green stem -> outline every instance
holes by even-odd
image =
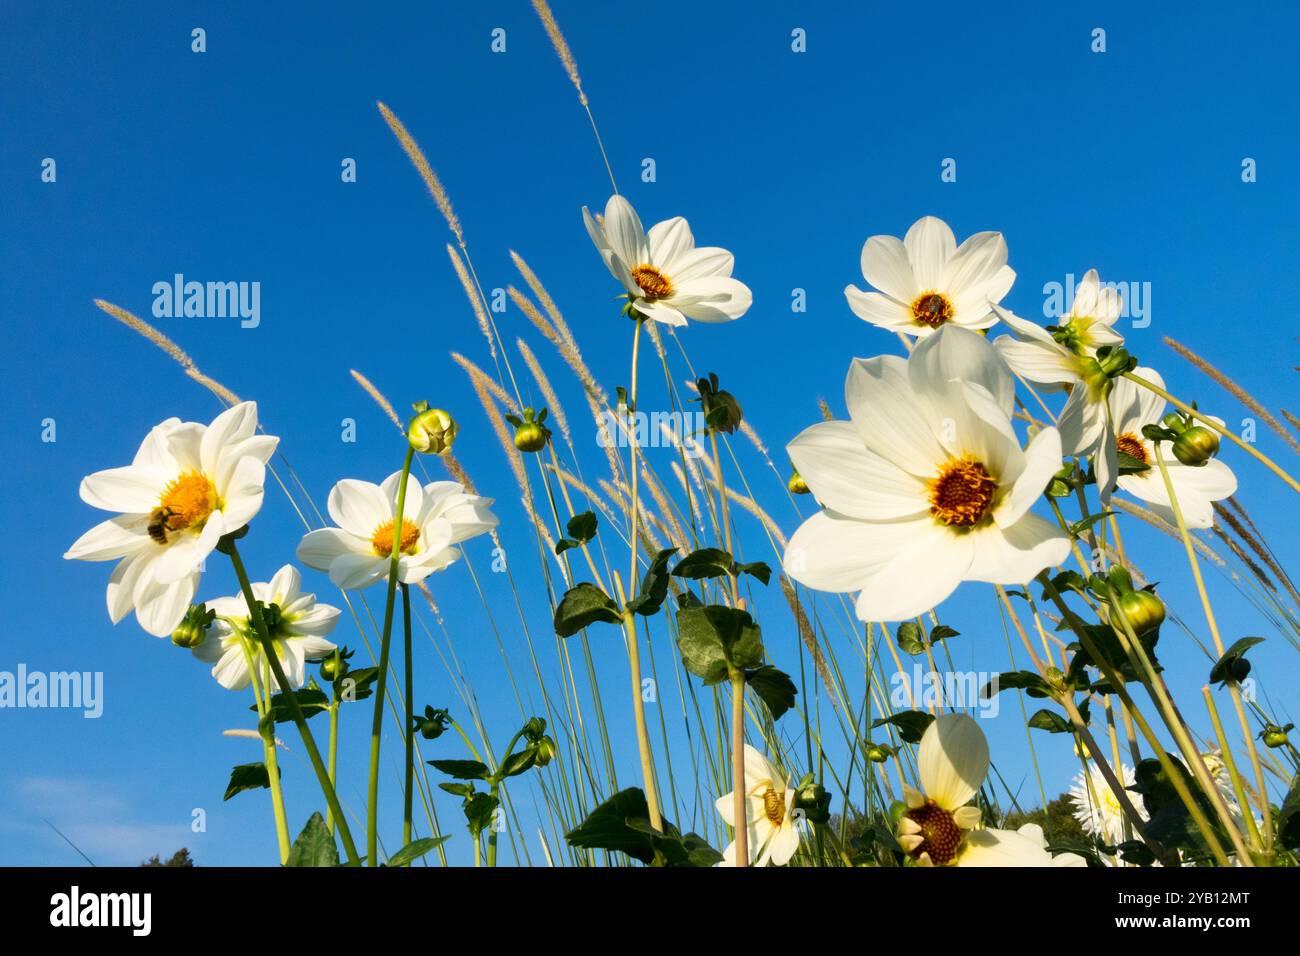
[[[257,675],[254,655],[250,651],[248,643],[241,638],[241,642],[249,672],[259,719],[259,732],[264,748],[264,758],[271,794],[281,866],[287,863],[290,847],[290,843],[275,745],[274,723],[266,720],[269,707],[269,688],[265,700],[262,691],[262,683]]]
[[[405,709],[405,725],[404,730],[405,752],[403,847],[410,844],[412,835],[413,773],[413,674],[410,601],[409,596],[409,586],[402,582],[401,589],[403,607],[405,680],[404,685]]]
[[[1168,392],[1145,379],[1127,371],[1123,376],[1138,385],[1154,393],[1240,447],[1272,471],[1295,491],[1300,494],[1300,483],[1274,462],[1247,442],[1205,414],[1176,398]]]
[[[358,854],[336,793],[300,705],[287,678],[277,655],[238,549],[233,539],[227,539],[228,552],[253,623],[261,641],[263,650],[278,685],[284,695],[331,813],[337,821],[339,832],[349,863],[354,864],[359,862]]]
[[[415,449],[408,445],[400,477],[394,513],[386,602],[371,734],[367,807],[367,860],[369,867],[377,866],[377,806],[380,745],[390,652],[392,625],[401,552],[401,540],[404,517],[404,499]]]
[[[748,837],[748,812],[745,779],[744,745],[745,729],[744,725],[745,681],[743,673],[734,670],[730,675],[731,689],[731,725],[733,796],[733,809],[735,852],[734,858],[736,867],[749,867]]]

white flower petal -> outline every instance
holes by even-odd
[[[202,437],[200,448],[200,460],[202,471],[209,476],[217,475],[220,469],[222,450],[254,436],[257,428],[257,407],[255,402],[242,402],[221,413],[207,428]]]
[[[943,283],[945,268],[956,252],[956,241],[951,229],[944,221],[932,216],[926,216],[916,221],[909,229],[903,240],[915,279],[917,292],[935,290],[944,292]]]
[[[862,437],[851,422],[820,422],[808,428],[787,445],[787,453],[821,506],[853,518],[884,520],[921,515],[928,510],[927,490],[923,482],[866,449]]]
[[[1068,536],[1057,526],[1031,513],[1022,516],[1018,522],[1008,528],[990,527],[973,533],[971,537],[974,553],[968,576],[970,580],[1007,585],[1023,584],[1031,580],[1042,570],[1057,566],[1066,560],[1070,546]]]
[[[137,553],[153,545],[146,530],[148,519],[141,515],[120,515],[98,524],[83,534],[64,554],[63,558],[87,561],[98,561],[113,560]]]
[[[682,256],[694,248],[694,238],[687,222],[683,217],[678,216],[658,223],[650,228],[647,235],[649,254],[649,263],[655,265],[671,276],[671,266]]]
[[[949,458],[933,433],[933,426],[909,384],[906,361],[894,356],[881,356],[870,359],[854,359],[845,384],[846,404],[850,417],[870,450],[916,476],[928,479],[933,476],[936,466]]]
[[[372,538],[378,526],[393,518],[390,501],[376,484],[354,479],[341,479],[332,489],[328,499],[328,512],[338,526],[351,534],[368,541]]]
[[[1005,529],[1017,523],[1034,504],[1039,500],[1052,478],[1062,468],[1061,441],[1059,432],[1053,427],[1046,427],[1039,430],[1024,451],[1024,465],[1009,493],[995,510],[993,516],[998,526]]]
[[[181,622],[193,599],[199,577],[196,572],[166,584],[159,583],[146,573],[142,573],[133,598],[138,622],[145,631],[157,637],[168,637]]]
[[[146,514],[159,504],[162,492],[171,476],[152,468],[140,467],[132,465],[104,470],[85,476],[80,485],[80,496],[87,504],[103,510],[136,514]]]
[[[922,290],[913,274],[913,267],[908,258],[908,252],[902,241],[893,236],[880,235],[870,237],[863,246],[860,262],[864,278],[874,287],[904,305],[908,307]]]
[[[951,812],[968,803],[982,785],[989,769],[989,751],[986,737],[971,716],[958,713],[940,714],[925,731],[919,749],[917,764],[919,778],[926,797]]]
[[[889,560],[871,567],[855,603],[856,615],[863,621],[901,621],[920,615],[937,606],[951,594],[966,576],[972,561],[972,545],[968,535],[958,534],[927,517],[917,521],[875,525],[876,530],[904,527],[910,531],[903,540],[893,542],[899,548]]]
[[[860,318],[883,328],[908,332],[915,334],[916,330],[910,307],[902,304],[887,296],[874,292],[863,292],[854,285],[846,286],[845,293],[850,309]]]
[[[296,550],[296,557],[305,564],[317,570],[328,571],[335,559],[345,554],[361,554],[372,556],[368,542],[358,538],[339,528],[325,528],[311,531],[302,538]]]

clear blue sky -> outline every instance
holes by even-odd
[[[220,800],[231,764],[259,759],[257,743],[220,737],[221,729],[247,724],[246,697],[224,691],[186,654],[104,614],[107,566],[63,562],[61,552],[100,516],[76,497],[83,473],[128,462],[146,429],[167,416],[209,421],[219,406],[162,355],[91,306],[100,296],[148,317],[153,283],[172,277],[261,282],[261,325],[243,330],[234,319],[163,319],[159,324],[211,374],[261,405],[263,419],[319,502],[339,476],[381,479],[401,462],[389,425],[346,373],[361,369],[399,404],[426,397],[454,410],[465,426],[457,451],[484,491],[500,497],[504,539],[528,584],[536,636],[547,642],[547,612],[512,480],[450,350],[487,362],[486,350],[442,250],[449,233],[373,105],[383,98],[415,133],[448,187],[488,288],[519,282],[506,251],[519,250],[550,286],[606,386],[624,383],[629,324],[617,318],[614,286],[582,230],[579,207],[603,205],[609,185],[575,95],[528,3],[80,3],[8,0],[0,15],[0,288],[5,327],[0,573],[6,598],[0,669],[104,671],[105,716],[92,722],[68,711],[0,711],[0,864],[78,862],[40,817],[64,829],[97,863],[128,862],[188,844],[202,863],[273,862],[275,844],[263,795]],[[902,232],[924,213],[946,218],[960,236],[991,228],[1005,233],[1018,279],[1004,305],[1040,317],[1043,285],[1097,266],[1103,278],[1151,283],[1151,326],[1126,330],[1132,350],[1163,371],[1172,389],[1239,421],[1243,411],[1159,344],[1169,334],[1211,357],[1271,407],[1300,405],[1296,333],[1297,63],[1289,44],[1300,18],[1276,4],[912,4],[658,3],[653,11],[559,0],[555,9],[576,56],[621,186],[648,222],[684,213],[701,242],[729,247],[756,303],[741,323],[686,332],[697,368],[719,371],[784,467],[781,445],[817,417],[817,396],[842,413],[842,382],[850,357],[898,350],[897,340],[852,316],[843,297],[867,235]],[[518,726],[513,701],[491,697],[500,664],[463,565],[431,581],[498,741]],[[986,594],[967,587],[943,611],[964,633],[952,647],[959,666],[1001,670],[1006,649]],[[289,559],[301,529],[282,495],[271,489],[244,551],[260,581]],[[1293,674],[1294,652],[1214,575],[1229,635],[1265,633],[1256,668]],[[1275,479],[1228,451],[1253,514],[1293,522],[1296,504]],[[295,830],[319,801],[292,728],[286,728],[288,810]],[[1162,590],[1197,621],[1178,551],[1134,528],[1132,546],[1161,546]],[[1165,660],[1180,693],[1196,692],[1206,666],[1186,639],[1170,628]],[[365,716],[353,713],[344,752],[345,798],[360,806]],[[1007,769],[1028,767],[1016,707],[992,731]],[[788,614],[771,602],[767,643],[780,666],[798,667]],[[429,655],[416,688],[419,703],[453,703],[441,666]],[[612,634],[599,659],[622,702],[622,651]],[[1049,788],[1065,789],[1072,766],[1059,745],[1045,763]],[[231,594],[234,579],[214,561],[200,594]],[[507,648],[526,669],[515,616],[502,612]],[[1273,704],[1294,710],[1293,681],[1273,677]],[[513,307],[500,326],[545,348]],[[455,801],[439,803],[443,819],[466,850]],[[1292,454],[1263,428],[1259,447],[1279,459]],[[191,809],[207,809],[207,833],[190,833]],[[191,53],[191,28],[207,29],[207,53]],[[355,445],[338,440],[343,418],[359,422]],[[340,182],[342,158],[357,159],[358,182]],[[1258,183],[1241,182],[1242,158],[1258,161]],[[807,289],[807,313],[790,312],[793,288]],[[790,52],[794,27],[807,30],[807,54]],[[1300,547],[1278,534],[1273,544],[1294,563]],[[639,181],[644,157],[657,161],[657,183]],[[1106,29],[1107,53],[1090,52],[1093,28]],[[945,157],[957,159],[957,182],[939,181]],[[41,182],[43,158],[57,160],[57,183]],[[480,574],[490,559],[483,541],[470,545]],[[335,593],[322,574],[307,579],[326,601]],[[40,441],[44,418],[57,420],[57,443]],[[508,596],[499,576],[483,574],[495,600]],[[495,27],[506,29],[507,52],[490,52]],[[563,398],[575,420],[582,401],[566,383]],[[774,511],[791,532],[799,519],[782,505]],[[624,777],[635,780],[634,752],[625,749]],[[396,806],[394,762],[383,782]],[[426,755],[461,756],[451,743]]]

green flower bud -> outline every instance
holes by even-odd
[[[533,408],[524,408],[522,419],[513,415],[506,415],[506,420],[515,427],[514,444],[519,451],[533,453],[543,451],[551,437],[551,431],[544,424],[548,412],[545,407],[535,414]]]
[[[1143,590],[1129,592],[1118,596],[1116,603],[1131,626],[1135,634],[1140,637],[1153,632],[1159,628],[1165,619],[1165,607],[1160,598],[1152,592]],[[1113,626],[1122,630],[1123,624],[1119,616],[1112,611],[1110,620]]]
[[[171,637],[173,644],[179,647],[190,649],[198,647],[205,641],[207,633],[215,618],[215,610],[209,610],[203,603],[191,605],[181,623],[173,633]]]
[[[1181,434],[1188,427],[1188,423],[1180,413],[1176,411],[1171,411],[1162,417],[1161,421],[1161,425],[1175,435]]]
[[[410,445],[418,452],[424,454],[442,454],[450,448],[457,434],[458,426],[449,413],[441,409],[429,407],[427,402],[421,401],[412,405],[417,414],[408,423],[407,435]]]
[[[797,470],[794,470],[789,479],[787,485],[789,491],[794,494],[808,494],[810,490],[806,482]]]
[[[1288,742],[1288,735],[1284,728],[1274,725],[1270,725],[1260,734],[1261,738],[1266,746],[1272,749],[1276,749],[1285,746]]]
[[[436,739],[442,735],[450,719],[448,709],[435,709],[427,705],[423,716],[412,716],[412,729],[418,731],[423,738],[430,740]]]
[[[521,731],[522,735],[533,744],[537,743],[542,740],[546,729],[546,722],[543,718],[537,717],[532,717],[526,722]]]
[[[709,428],[716,432],[733,433],[743,419],[743,411],[738,401],[731,393],[720,389],[717,374],[710,373],[708,377],[697,380],[696,385],[706,422]]]
[[[796,792],[793,802],[794,809],[802,811],[806,820],[814,824],[826,824],[830,818],[829,808],[832,796],[821,785],[814,783],[810,783],[799,788]]]
[[[320,661],[320,673],[323,680],[331,683],[341,678],[347,674],[350,668],[348,660],[354,654],[346,646],[328,655]]]
[[[1220,447],[1220,438],[1213,430],[1201,425],[1193,425],[1178,435],[1173,444],[1174,455],[1182,464],[1190,466],[1202,466],[1216,455]]]
[[[542,737],[534,746],[535,766],[542,767],[549,763],[557,754],[557,748],[553,739],[548,735]]]
[[[892,753],[892,749],[885,745],[873,744],[868,745],[864,751],[869,761],[877,763],[883,763],[887,761]]]

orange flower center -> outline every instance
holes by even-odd
[[[785,798],[783,792],[768,788],[763,795],[765,815],[772,824],[779,827],[785,818]]]
[[[928,800],[924,806],[906,811],[906,816],[919,826],[922,843],[911,852],[912,858],[918,858],[924,853],[928,853],[931,860],[936,866],[947,865],[955,860],[962,836],[962,832],[951,812],[940,807],[933,800]]]
[[[936,519],[949,526],[970,527],[980,522],[986,515],[997,491],[997,483],[989,474],[983,464],[971,458],[949,460],[938,477],[930,482],[931,496],[930,512]]]
[[[150,514],[147,529],[149,535],[157,544],[167,544],[167,532],[176,532],[191,528],[201,528],[211,514],[218,506],[218,496],[215,487],[207,477],[198,471],[187,471],[171,481],[165,488],[160,498],[159,505]]]
[[[656,267],[646,264],[641,264],[631,270],[633,278],[644,294],[646,298],[651,300],[667,298],[673,294],[673,287],[671,281]]]
[[[394,543],[394,521],[390,519],[377,527],[372,537],[372,546],[377,554],[383,557],[391,557]],[[419,528],[409,519],[404,518],[402,524],[399,545],[399,554],[412,554],[420,535]]]
[[[932,328],[937,328],[953,318],[954,312],[953,306],[949,299],[941,293],[933,291],[927,291],[918,296],[911,305],[914,322]]]

